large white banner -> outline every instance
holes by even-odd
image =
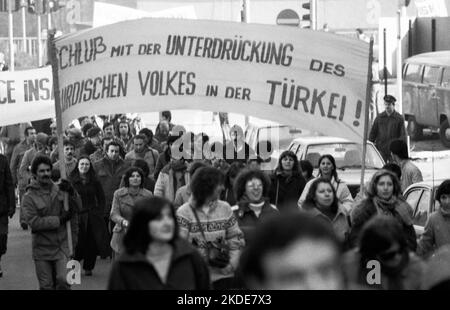
[[[37,69],[11,72],[0,72],[0,126],[8,125],[18,123],[38,120],[55,117],[55,110],[53,94],[53,87],[52,68],[50,66]]]
[[[289,27],[225,22],[148,18],[144,18],[90,29],[56,39],[63,126],[67,126],[73,119],[84,115],[158,111],[174,109],[190,109],[240,113],[320,132],[330,135],[344,137],[358,142],[362,140],[368,69],[369,43],[332,34]]]

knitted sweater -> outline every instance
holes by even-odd
[[[191,201],[182,205],[177,211],[177,219],[179,226],[180,236],[186,239],[196,248],[197,248],[202,256],[207,260],[206,241],[216,243],[226,242],[230,250],[230,264],[226,267],[221,269],[209,266],[212,283],[213,282],[220,279],[234,276],[234,272],[237,267],[240,253],[245,244],[244,236],[229,204],[223,201],[219,200],[211,204],[207,214],[200,208],[196,208],[197,214],[205,235],[206,240],[203,237],[198,223],[191,207]]]

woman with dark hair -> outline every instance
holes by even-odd
[[[262,221],[271,216],[279,214],[277,207],[271,204],[268,197],[271,183],[269,177],[263,172],[259,170],[245,169],[237,176],[234,187],[236,197],[238,202],[232,209],[238,221],[239,226],[244,234],[246,244],[251,239],[255,228]]]
[[[221,195],[220,199],[227,202],[232,206],[236,204],[237,202],[234,189],[233,190],[234,183],[238,174],[245,168],[245,164],[239,161],[236,161],[231,164],[228,170],[225,175],[225,184],[224,182],[225,187]]]
[[[408,203],[401,198],[401,186],[397,177],[394,173],[387,170],[379,170],[372,177],[366,198],[359,203],[355,205],[351,213],[351,224],[352,228],[351,235],[351,241],[354,245],[364,224],[377,214],[381,214],[390,216],[396,219],[400,224],[405,234],[408,245],[412,251],[415,251],[417,246],[416,235],[413,225],[412,209]]]
[[[145,160],[141,159],[135,159],[133,163],[132,167],[136,167],[141,169],[144,175],[143,184],[143,188],[144,188],[153,193],[155,185],[155,181],[150,177],[148,177],[149,173],[149,169],[148,165]],[[120,187],[124,187],[124,179],[123,177],[121,182]]]
[[[75,250],[75,259],[79,261],[83,260],[83,267],[86,276],[91,276],[96,263],[96,258],[98,254],[101,256],[108,256],[109,250],[107,227],[103,218],[103,214],[105,207],[105,197],[103,189],[97,178],[91,162],[88,156],[82,155],[78,160],[77,165],[70,175],[69,178],[73,186],[80,196],[82,201],[82,207],[80,212],[78,213],[79,221],[78,243]]]
[[[306,160],[300,160],[299,163],[300,169],[304,178],[305,178],[305,181],[308,182],[314,178],[313,173],[314,168],[310,161]]]
[[[218,199],[223,187],[223,175],[218,169],[210,167],[203,167],[196,171],[190,184],[192,195],[188,202],[181,206],[177,211],[177,218],[180,228],[180,236],[187,239],[195,248],[197,248],[208,263],[212,282],[215,289],[226,289],[236,287],[234,273],[237,267],[239,256],[244,244],[243,235],[229,204]]]
[[[450,245],[450,179],[441,183],[436,192],[436,201],[439,202],[440,207],[430,215],[427,222],[423,233],[418,243],[418,254],[426,257],[445,245]]]
[[[354,284],[365,287],[386,290],[414,290],[421,289],[425,265],[410,249],[402,227],[398,221],[391,217],[383,215],[377,215],[365,224],[360,236],[358,249],[348,252],[344,260],[344,268],[348,280]],[[374,273],[374,268],[377,268],[378,275]]]
[[[306,182],[299,167],[299,163],[296,155],[291,151],[284,151],[280,156],[277,167],[271,177],[271,181],[272,185],[270,189],[270,202],[276,206],[280,212],[295,211],[298,209],[296,204],[305,186]]]
[[[350,231],[350,219],[349,214],[340,204],[337,198],[336,192],[331,182],[328,179],[322,178],[314,180],[311,186],[304,202],[302,210],[331,224],[339,240],[346,246],[347,241]]]
[[[325,154],[320,157],[318,163],[319,171],[318,176],[314,179],[310,180],[306,185],[298,201],[298,207],[301,208],[308,192],[310,187],[316,178],[324,178],[330,181],[333,186],[334,187],[339,201],[346,210],[350,213],[354,201],[352,197],[351,193],[347,186],[343,181],[339,179],[337,172],[336,164],[335,160],[333,156],[329,154]]]
[[[187,202],[191,196],[191,192],[189,184],[186,184],[178,189],[176,193],[174,202],[173,203],[176,209]],[[208,166],[202,161],[196,161],[191,164],[189,168],[189,172],[190,178],[191,180],[194,173],[200,168]]]
[[[124,187],[118,189],[114,193],[110,217],[111,221],[115,223],[113,230],[113,235],[111,241],[111,248],[119,255],[122,251],[122,240],[128,226],[136,201],[142,198],[148,197],[149,198],[153,196],[151,192],[144,188],[144,173],[140,168],[134,167],[130,167],[126,172],[123,178],[124,183]]]
[[[160,290],[164,289],[177,290],[204,290],[210,288],[209,272],[206,264],[198,252],[187,242],[178,236],[178,227],[173,206],[168,200],[158,197],[147,198],[147,197],[136,202],[129,228],[123,240],[124,252],[112,266],[107,289],[114,290]]]

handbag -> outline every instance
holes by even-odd
[[[207,258],[207,262],[211,267],[224,268],[229,265],[230,259],[229,247],[224,243],[215,243],[207,240],[205,236],[204,231],[197,214],[196,210],[191,206],[193,212],[203,238],[205,240],[206,246]]]

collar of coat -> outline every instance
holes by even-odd
[[[318,209],[317,207],[313,206],[306,206],[306,204],[303,208],[303,210],[307,211],[310,214],[315,217],[318,216],[323,217],[329,220],[328,216],[327,216]],[[338,203],[338,207],[337,212],[334,218],[331,222],[335,221],[340,216],[346,217],[348,216],[348,212],[344,209],[340,203]]]
[[[191,247],[187,242],[183,240],[178,238],[174,243],[172,256],[171,261],[175,261],[178,259],[191,254],[196,250]],[[148,259],[144,253],[138,252],[130,254],[125,251],[118,259],[119,262],[132,263],[149,263]]]
[[[125,187],[121,187],[123,188],[120,188],[116,191],[118,196],[125,196],[129,194],[129,188]],[[143,188],[140,188],[137,195],[139,196],[143,196],[144,191],[148,191]]]
[[[33,180],[32,180],[30,184],[27,186],[26,190],[28,191],[32,191],[38,195],[48,195],[48,193],[50,192],[51,198],[54,199],[58,194],[63,200],[63,192],[61,192],[56,184],[52,182],[52,186],[51,187],[49,192],[47,190],[44,191],[42,187],[37,181]]]

